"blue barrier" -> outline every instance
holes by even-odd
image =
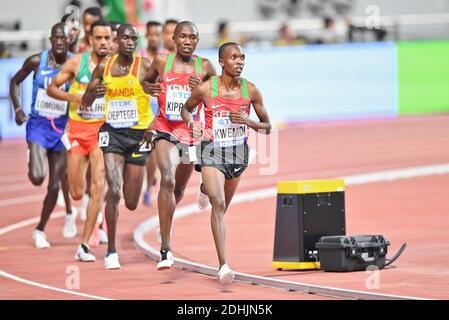
[[[319,121],[321,120],[389,117],[398,115],[397,87],[396,44],[387,42],[383,43],[371,43],[286,47],[246,48],[247,59],[243,76],[256,84],[262,93],[267,110],[273,122]],[[24,60],[18,59],[0,60],[0,131],[3,137],[25,136],[25,129],[15,125],[13,112],[8,98],[9,92],[9,80],[20,67]],[[31,74],[22,86],[22,100],[24,109],[28,111],[31,103]],[[212,50],[199,50],[198,54],[208,58],[215,64],[218,73],[221,73],[216,49]]]
[[[23,63],[24,59],[0,59],[0,133],[2,137],[25,137],[25,123],[21,126],[17,126],[14,119],[15,115],[13,111],[12,104],[9,98],[9,94],[10,80],[21,67]],[[30,112],[32,86],[32,74],[21,84],[21,102],[26,115]]]

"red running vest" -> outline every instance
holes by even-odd
[[[181,117],[180,112],[184,104],[191,95],[191,90],[188,84],[188,81],[191,75],[196,74],[203,80],[204,79],[201,58],[194,55],[195,65],[195,69],[193,73],[175,73],[173,70],[173,65],[175,54],[170,54],[167,61],[164,74],[161,81],[163,92],[158,96],[159,112],[153,130],[164,132],[172,135],[179,141],[187,145],[200,143],[200,139],[193,140],[190,130]],[[193,120],[200,123],[199,113],[203,104],[201,104],[193,111]]]
[[[242,112],[249,117],[251,101],[249,98],[247,82],[244,78],[240,78],[241,84],[241,95],[239,99],[227,99],[220,97],[219,88],[219,78],[216,76],[211,78],[211,99],[208,105],[204,106],[205,122],[205,127],[204,138],[214,142],[214,147],[219,148],[237,146],[246,143],[249,135],[249,126],[242,124],[235,124],[230,121],[229,114],[231,110]]]

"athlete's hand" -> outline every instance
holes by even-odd
[[[242,113],[238,111],[234,110],[232,110],[229,115],[229,117],[232,123],[243,124],[249,125],[248,124],[248,117]]]
[[[190,129],[192,133],[192,137],[195,139],[200,139],[202,136],[202,128],[201,123],[197,122],[194,122],[192,120],[189,124],[189,129]]]
[[[106,93],[107,89],[107,88],[104,84],[100,84],[96,86],[96,97],[99,98],[104,97]]]
[[[20,126],[21,125],[28,120],[28,118],[22,109],[19,109],[15,114],[15,120],[16,124]]]
[[[162,92],[162,87],[160,82],[151,83],[146,81],[144,81],[143,84],[143,88],[145,92],[145,93],[149,94],[154,97],[158,97]]]
[[[198,85],[202,83],[202,81],[197,74],[194,74],[190,76],[188,83],[191,90],[197,86]]]
[[[156,132],[154,130],[148,129],[147,129],[144,134],[143,138],[140,145],[146,144],[145,145],[146,147],[150,147],[151,145],[151,151],[154,147],[154,140],[156,136]]]

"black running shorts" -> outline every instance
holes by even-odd
[[[248,165],[249,153],[249,148],[246,142],[239,146],[220,148],[215,148],[213,142],[207,141],[202,141],[201,148],[197,148],[197,153],[198,163],[195,167],[196,171],[201,172],[201,168],[206,167],[212,167],[216,168],[222,172],[227,180],[239,177],[244,172]]]
[[[155,146],[158,140],[165,140],[170,142],[175,145],[178,149],[179,151],[179,155],[182,160],[183,163],[190,163],[188,159],[188,149],[189,145],[186,144],[181,142],[175,138],[175,137],[168,133],[160,131],[156,131],[156,137],[154,138],[154,142]]]
[[[117,154],[123,156],[125,159],[125,163],[142,166],[145,166],[147,157],[151,154],[151,145],[148,149],[145,143],[141,145],[145,131],[146,130],[139,130],[127,128],[123,128],[117,129],[110,126],[110,125],[106,123],[102,125],[99,131],[99,145],[104,154],[111,153]]]

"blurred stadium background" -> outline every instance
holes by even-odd
[[[392,117],[404,115],[447,112],[449,107],[449,0],[226,0],[100,0],[69,1],[53,0],[37,1],[27,0],[1,1],[0,21],[0,133],[2,137],[25,137],[25,127],[16,127],[9,97],[9,80],[22,64],[25,57],[49,47],[49,28],[61,19],[70,5],[77,5],[81,12],[91,6],[100,6],[107,19],[136,24],[141,32],[140,47],[146,47],[144,32],[146,22],[153,19],[163,23],[166,19],[191,20],[198,25],[200,32],[199,54],[210,58],[218,68],[217,57],[218,25],[227,21],[230,32],[229,39],[243,42],[248,56],[244,77],[254,81],[262,91],[269,114],[279,127],[292,122],[340,120]],[[30,107],[32,78],[28,78],[22,87],[22,98],[26,107]]]

